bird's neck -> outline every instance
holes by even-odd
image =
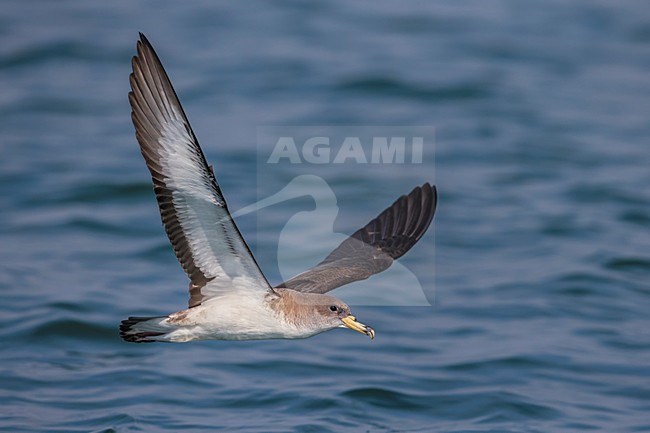
[[[304,326],[310,322],[309,319],[313,313],[313,306],[309,301],[309,294],[305,294],[291,289],[281,288],[274,290],[277,295],[270,303],[272,309],[279,315],[283,316],[283,319],[295,326]]]

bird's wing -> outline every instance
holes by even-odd
[[[216,181],[212,168],[207,165],[205,158],[169,79],[155,51],[144,35],[140,34],[140,39],[137,43],[137,54],[132,61],[133,72],[130,76],[131,91],[129,97],[137,139],[153,180],[154,188],[163,224],[177,258],[190,279],[190,295],[189,306],[194,307],[207,299],[229,290],[272,290],[229,213],[226,202]]]
[[[435,213],[437,201],[437,192],[435,187],[427,183],[422,186],[416,187],[407,195],[402,196],[364,227],[358,230],[343,242],[320,263],[314,267],[277,286],[279,288],[288,288],[303,292],[318,293],[325,293],[343,285],[356,281],[365,279],[388,268],[394,260],[402,256],[421,238],[428,228]]]

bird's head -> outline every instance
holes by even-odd
[[[344,328],[348,328],[368,336],[373,340],[375,336],[375,332],[372,328],[357,321],[355,317],[351,313],[349,306],[342,301],[332,296],[331,295],[312,295],[312,303],[315,315],[320,318],[320,321],[327,325],[331,329],[339,327]]]
[[[373,340],[375,336],[375,332],[372,328],[357,321],[355,317],[351,314],[349,306],[337,298],[329,295],[312,293],[306,293],[284,288],[277,288],[273,291],[278,297],[275,307],[284,314],[288,321],[302,327],[310,329],[310,335],[341,327],[348,328],[368,336]]]

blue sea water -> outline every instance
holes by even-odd
[[[12,432],[177,432],[234,431],[265,432],[650,432],[650,10],[644,1],[585,1],[295,2],[143,2],[9,1],[0,9],[0,381],[0,431]],[[130,61],[139,30],[145,32],[160,54],[232,209],[240,209],[276,192],[294,175],[290,166],[259,163],[271,151],[257,141],[261,125],[341,127],[401,125],[435,127],[435,153],[428,149],[422,164],[327,164],[320,168],[339,200],[335,231],[349,234],[415,185],[435,180],[441,197],[432,230],[400,262],[416,275],[432,306],[355,306],[355,316],[377,329],[375,341],[340,329],[305,340],[134,345],[120,341],[116,327],[125,316],[169,313],[185,306],[187,283],[161,227],[149,179],[133,134],[127,98]],[[237,220],[269,279],[279,283],[278,242],[283,237],[296,248],[316,243],[307,227],[284,230],[288,220],[314,203],[300,199],[262,209]],[[378,275],[367,282],[379,293],[404,290],[397,279]]]

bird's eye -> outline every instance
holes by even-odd
[[[331,306],[329,307],[330,311],[334,312],[338,311],[338,307],[333,305],[334,306]]]

